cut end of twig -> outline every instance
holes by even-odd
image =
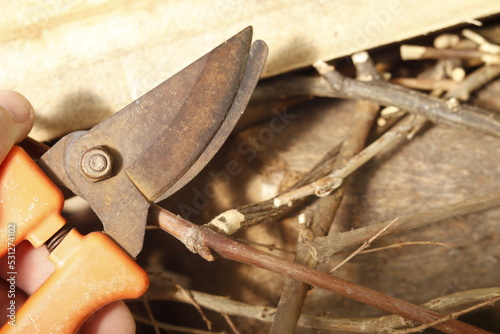
[[[426,48],[421,46],[409,45],[402,45],[400,49],[401,58],[404,60],[412,60],[421,59],[424,54],[425,54],[426,50]]]
[[[359,52],[352,55],[351,58],[353,62],[353,63],[358,64],[364,63],[368,61],[369,57],[369,54],[365,51],[361,51],[363,52]]]
[[[496,54],[486,54],[480,58],[485,63],[489,65],[496,65],[500,64],[500,55]]]
[[[385,118],[389,117],[394,116],[394,114],[398,113],[402,110],[400,108],[393,106],[387,106],[380,111],[380,116]]]
[[[315,62],[314,61],[313,65],[320,75],[323,75],[327,73],[335,70],[335,68],[333,66],[329,65],[323,61],[321,60],[319,60]]]
[[[458,35],[454,34],[442,34],[438,36],[437,36],[433,43],[434,47],[438,49],[444,49],[456,47],[460,41],[460,37]]]
[[[479,45],[479,50],[485,52],[494,53],[492,54],[500,53],[500,45],[494,44],[489,42],[481,35],[469,29],[465,29],[462,31],[462,35],[468,39]]]
[[[286,204],[291,205],[291,200],[289,199],[283,200],[283,199],[279,197],[275,197],[277,198],[274,198],[273,203],[275,207],[280,207]]]
[[[245,220],[245,216],[236,209],[232,209],[222,213],[210,221],[207,225],[207,227],[219,233],[226,235],[232,235],[241,228],[241,223]]]
[[[458,82],[459,82],[463,81],[466,76],[466,72],[463,68],[459,67],[456,67],[458,68],[454,68],[451,72],[451,75],[450,75],[453,81]]]

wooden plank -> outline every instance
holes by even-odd
[[[241,0],[220,0],[209,2],[193,0],[185,1],[164,1],[146,0],[130,2],[123,0],[93,0],[86,1],[64,0],[21,0],[0,3],[0,11],[4,14],[0,34],[0,87],[18,90],[27,96],[34,104],[38,117],[32,136],[39,140],[46,140],[76,129],[89,127],[124,106],[246,26],[253,24],[256,38],[265,40],[269,44],[270,54],[263,76],[270,76],[307,66],[317,59],[331,59],[341,57],[363,49],[368,49],[495,14],[500,12],[500,2],[496,0],[480,0],[472,2],[450,0],[409,2],[398,0],[357,0],[313,1],[304,0],[261,2],[249,2]]]

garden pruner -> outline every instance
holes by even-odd
[[[0,166],[0,255],[12,257],[13,265],[7,275],[15,276],[15,245],[26,239],[37,248],[45,244],[50,251],[49,259],[54,263],[55,271],[15,314],[13,322],[9,321],[1,329],[0,333],[75,333],[88,316],[111,301],[142,296],[148,287],[148,275],[133,261],[142,249],[149,205],[164,199],[182,187],[202,169],[224,142],[245,108],[260,76],[267,54],[267,46],[261,41],[252,42],[252,28],[248,27],[149,92],[90,130],[70,133],[61,139],[36,162],[20,147],[15,146]],[[83,235],[67,225],[61,214],[64,198],[58,187],[63,187],[86,200],[102,222],[104,231]]]

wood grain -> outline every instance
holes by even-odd
[[[434,31],[500,12],[500,2],[493,0],[479,0],[475,2],[458,2],[453,0],[414,2],[391,0],[361,2],[352,0],[247,2],[240,0],[220,0],[213,2],[191,0],[182,2],[145,0],[131,2],[123,0],[78,1],[72,0],[21,1],[0,3],[3,21],[0,30],[0,87],[18,90],[31,100],[39,117],[31,136],[39,140],[47,140],[71,131],[88,127],[100,121],[152,88],[248,25],[254,25],[255,38],[264,40],[270,45],[270,54],[264,73],[266,77],[307,66],[318,59],[328,60]]]

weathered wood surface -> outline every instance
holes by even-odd
[[[473,2],[448,0],[411,2],[395,0],[354,1],[350,0],[320,1],[296,0],[292,1],[252,2],[238,0],[198,1],[163,1],[145,0],[133,2],[122,0],[81,1],[72,0],[14,1],[3,1],[0,5],[3,20],[0,29],[0,87],[18,90],[27,96],[34,104],[38,117],[32,136],[39,140],[46,140],[73,130],[86,128],[105,118],[144,93],[246,26],[254,25],[255,38],[264,40],[270,45],[270,55],[263,76],[270,76],[307,66],[317,59],[332,59],[470,21],[500,12],[500,2],[496,0],[481,0]]]

